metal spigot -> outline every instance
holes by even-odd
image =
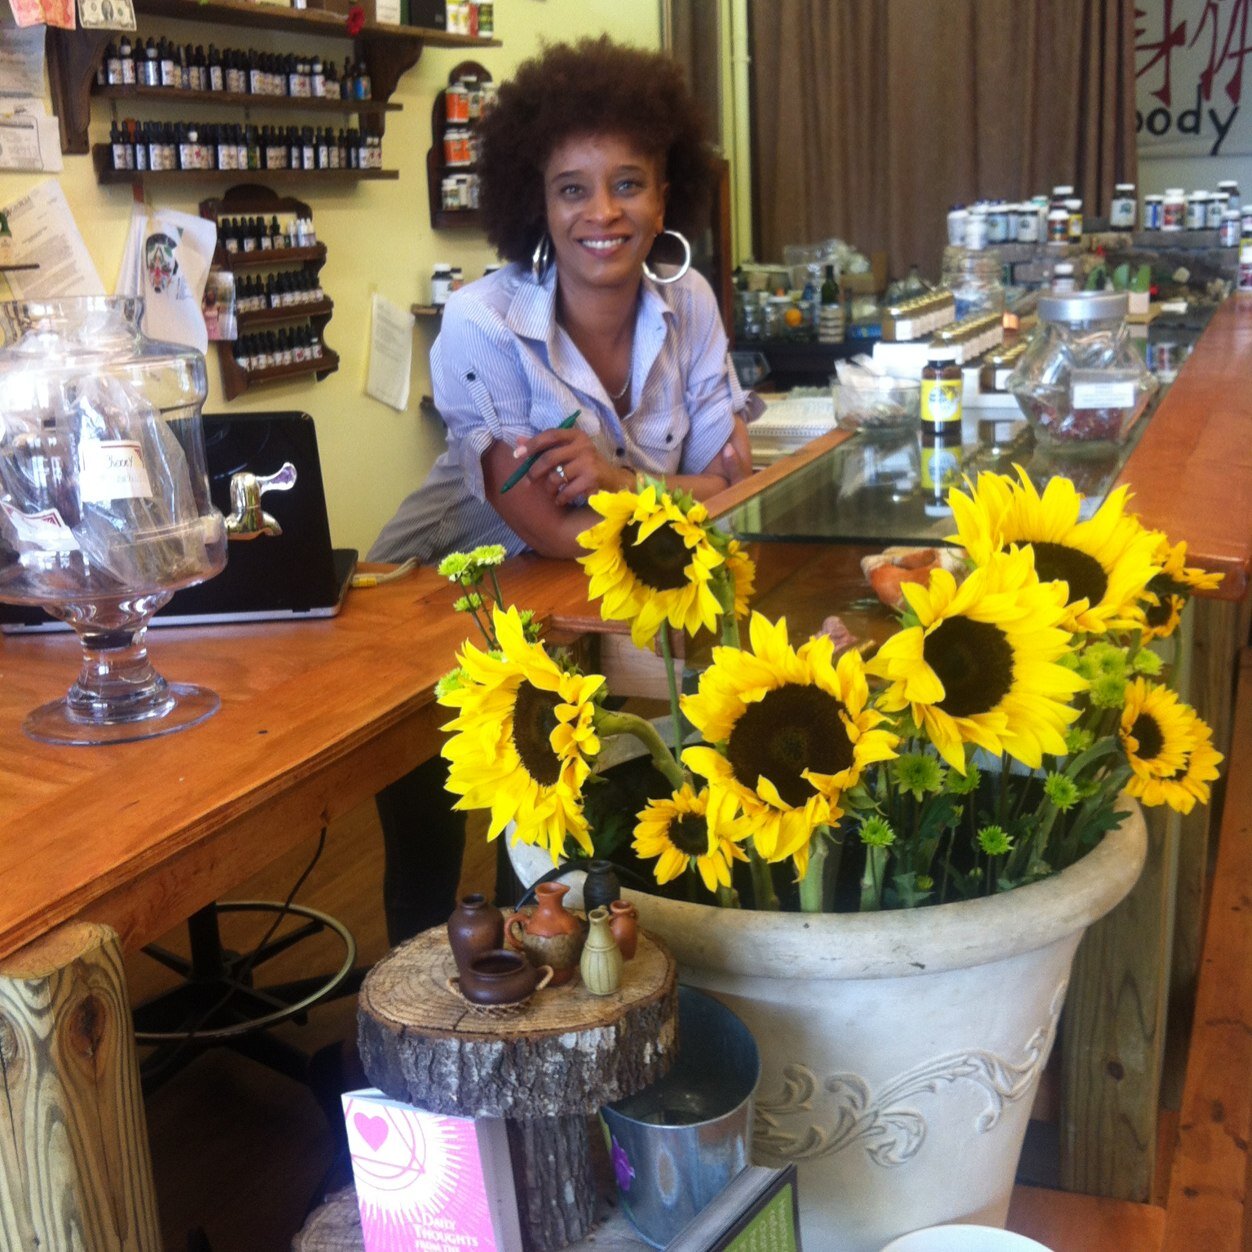
[[[261,508],[261,496],[268,490],[288,490],[296,483],[297,473],[293,463],[287,462],[271,476],[259,476],[247,471],[236,472],[231,479],[231,496],[232,512],[224,521],[229,540],[250,540],[263,535],[279,537],[283,531],[276,519]]]

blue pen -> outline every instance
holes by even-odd
[[[523,463],[504,483],[500,490],[500,494],[506,493],[520,482],[534,465],[540,454],[536,454],[527,458]],[[564,430],[572,429],[582,410],[577,409],[561,422],[557,429]]]

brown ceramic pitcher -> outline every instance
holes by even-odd
[[[535,886],[536,908],[532,913],[517,913],[509,920],[506,931],[509,942],[522,950],[533,966],[551,966],[553,972],[552,985],[560,985],[569,981],[577,970],[586,934],[584,922],[564,907],[562,901],[569,889],[564,883],[548,882]]]

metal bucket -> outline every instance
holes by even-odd
[[[655,1247],[664,1247],[749,1163],[753,1096],[760,1072],[759,1052],[753,1036],[736,1015],[709,995],[684,987],[679,988],[678,1059],[667,1077],[631,1097],[601,1110],[622,1208],[642,1237]]]

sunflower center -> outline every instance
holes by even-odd
[[[924,639],[923,658],[943,684],[945,695],[937,706],[952,717],[967,717],[992,710],[1011,689],[1013,673],[1013,650],[1004,633],[994,625],[959,616],[944,621]]]
[[[685,814],[671,822],[668,834],[670,843],[681,852],[690,857],[698,857],[708,854],[708,830],[706,818],[691,814]]]
[[[803,806],[813,794],[813,786],[802,777],[803,770],[832,775],[853,765],[853,750],[840,716],[842,703],[818,687],[789,683],[767,693],[740,716],[728,740],[727,754],[737,779],[752,789],[762,775],[774,785],[782,799],[791,807]]]
[[[1107,575],[1098,560],[1073,547],[1047,542],[1036,542],[1032,544],[1034,550],[1036,574],[1041,582],[1064,580],[1068,585],[1070,602],[1085,598],[1091,606],[1099,604],[1105,595],[1108,585]]]
[[[554,709],[562,701],[553,693],[538,689],[528,682],[523,682],[518,689],[515,701],[513,724],[513,742],[523,765],[531,776],[542,785],[551,786],[558,781],[560,773],[560,761],[551,748],[550,737],[559,722]]]
[[[1148,714],[1142,712],[1131,727],[1131,734],[1139,745],[1137,756],[1143,760],[1151,760],[1158,756],[1164,745],[1164,737],[1156,721]]]
[[[621,539],[622,556],[627,566],[639,581],[658,590],[678,589],[686,586],[689,580],[685,571],[690,562],[690,553],[680,535],[669,525],[661,526],[641,543],[635,543],[640,528],[638,522],[630,522],[623,527]]]
[[[1160,597],[1158,603],[1144,605],[1144,611],[1145,621],[1149,627],[1155,628],[1163,627],[1170,621],[1174,607],[1172,597],[1165,595]]]

